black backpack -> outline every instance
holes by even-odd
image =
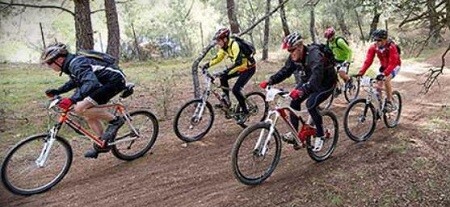
[[[398,54],[401,55],[401,49],[399,45],[392,41],[388,44],[394,44],[396,46]]]
[[[308,46],[317,47],[324,56],[323,60],[325,64],[325,66],[334,66],[336,63],[337,62],[331,49],[332,48],[329,48],[327,44],[320,44],[314,43]]]
[[[252,57],[256,52],[256,50],[253,44],[248,41],[241,38],[237,36],[233,36],[232,39],[236,41],[238,44],[240,49],[246,58]]]
[[[104,62],[108,64],[109,65],[115,65],[117,60],[116,58],[106,53],[101,52],[93,50],[81,50],[76,54],[81,55],[90,58],[96,59]]]

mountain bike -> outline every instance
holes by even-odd
[[[282,141],[293,145],[294,150],[298,150],[306,147],[309,157],[316,161],[320,162],[329,158],[335,149],[338,139],[338,122],[336,116],[333,112],[326,110],[321,111],[323,119],[323,126],[325,134],[325,138],[323,146],[320,151],[313,151],[314,139],[317,130],[311,120],[304,120],[301,115],[296,114],[302,126],[298,132],[289,120],[289,113],[296,113],[285,100],[290,100],[288,92],[268,86],[266,89],[266,100],[271,103],[277,97],[279,97],[274,108],[269,111],[267,118],[263,121],[250,126],[243,130],[239,135],[233,146],[231,154],[232,162],[232,170],[236,179],[242,183],[248,185],[256,185],[261,183],[269,177],[275,169],[280,159],[282,146]],[[277,123],[280,117],[288,127],[288,132],[283,134],[278,130]]]
[[[347,88],[347,84],[339,77],[338,76],[337,83],[337,84],[332,95],[319,106],[324,109],[329,109],[331,106],[334,100],[334,99],[338,98],[343,92],[346,101],[349,103],[353,100],[354,100],[358,97],[360,89],[360,78],[355,76],[349,76],[352,80],[352,86]],[[338,72],[341,67],[347,68],[346,69],[346,74],[348,74],[349,68],[349,64],[339,63],[335,65],[335,67]]]
[[[363,77],[361,80],[361,85],[367,92],[367,97],[354,100],[347,108],[344,115],[344,128],[346,133],[349,138],[356,142],[365,141],[371,137],[375,129],[377,120],[380,120],[383,116],[383,120],[387,128],[392,128],[397,126],[399,122],[402,106],[402,99],[400,94],[397,90],[392,92],[393,98],[391,107],[386,107],[386,99],[382,99],[381,94],[381,89],[377,85],[377,80],[367,77]]]
[[[67,125],[77,133],[85,136],[93,141],[95,145],[102,147],[110,145],[112,154],[119,159],[130,161],[138,158],[142,156],[151,149],[155,142],[157,137],[159,128],[157,119],[151,112],[144,110],[133,111],[128,113],[121,100],[129,96],[133,93],[133,85],[128,85],[121,95],[117,103],[108,104],[96,106],[102,108],[107,108],[113,110],[115,115],[123,116],[126,121],[124,125],[118,130],[116,137],[109,142],[106,142],[86,129],[76,121],[78,117],[69,110],[62,110],[57,106],[62,97],[56,97],[51,100],[48,108],[51,115],[56,113],[59,117],[57,123],[50,128],[47,133],[33,135],[22,140],[15,145],[7,154],[1,166],[1,176],[3,184],[10,192],[20,195],[30,195],[44,192],[49,190],[62,180],[71,167],[73,156],[72,148],[68,140],[58,134],[63,125]]]
[[[219,104],[216,104],[214,108],[219,109],[224,114],[226,119],[233,119],[237,121],[240,126],[244,128],[251,124],[264,120],[267,115],[268,109],[268,104],[265,100],[265,95],[260,92],[251,92],[245,95],[245,100],[248,108],[249,114],[245,122],[241,123],[238,122],[243,114],[238,103],[230,104],[229,100],[221,94],[222,89],[230,90],[214,82],[217,75],[214,75],[205,70],[203,74],[205,82],[205,88],[200,98],[191,100],[184,104],[178,111],[175,117],[173,124],[174,131],[177,137],[186,142],[190,142],[197,141],[204,137],[210,130],[214,121],[215,116],[212,104],[208,100],[211,94],[218,100]]]

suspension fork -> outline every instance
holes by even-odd
[[[56,139],[56,136],[61,126],[61,123],[58,123],[48,131],[48,134],[43,147],[39,156],[35,161],[35,162],[38,167],[42,167],[44,166],[50,152],[53,144]]]
[[[269,123],[270,125],[269,131],[267,135],[268,136],[264,136],[265,129],[263,129],[260,133],[258,140],[254,148],[254,152],[259,152],[259,155],[265,155],[265,152],[266,154],[268,148],[267,146],[275,130],[275,128],[279,115],[277,111],[270,111],[264,123]],[[273,120],[269,117],[274,116]]]

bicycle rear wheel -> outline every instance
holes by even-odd
[[[175,133],[177,137],[186,142],[190,142],[197,141],[204,137],[208,133],[211,128],[214,121],[214,112],[211,105],[207,100],[204,105],[202,99],[196,99],[188,102],[180,108],[176,115],[174,120],[173,127]]]
[[[321,150],[316,152],[313,151],[313,149],[312,140],[310,136],[307,140],[308,147],[307,148],[308,155],[314,160],[318,162],[324,161],[325,160],[329,158],[334,151],[336,147],[339,135],[339,131],[338,122],[335,114],[330,111],[322,111],[322,115],[323,123],[322,125],[325,133],[325,136],[323,146]]]
[[[373,133],[375,129],[377,116],[375,109],[372,103],[367,104],[365,99],[358,99],[350,103],[345,112],[344,117],[344,128],[346,133],[349,138],[356,142],[365,141],[370,138]]]
[[[127,123],[122,126],[118,131],[117,135],[113,143],[115,143],[112,147],[112,152],[114,156],[120,159],[125,160],[133,160],[138,158],[142,156],[150,150],[154,144],[157,138],[159,130],[159,126],[157,118],[149,111],[134,111],[129,114],[131,125]]]
[[[393,91],[392,98],[392,105],[393,109],[389,111],[383,113],[383,119],[385,124],[388,128],[392,128],[397,126],[398,125],[401,113],[402,105],[402,100],[399,92],[397,91]]]
[[[20,195],[30,195],[44,192],[50,189],[62,180],[67,173],[72,163],[72,148],[66,140],[58,136],[52,144],[51,148],[45,146],[50,143],[49,142],[48,134],[40,134],[38,135],[34,135],[21,141],[12,148],[7,154],[1,166],[1,179],[5,187],[12,193]],[[42,158],[41,153],[45,147],[48,150],[50,150],[46,161],[42,163],[44,166],[37,166],[38,158]]]
[[[249,116],[244,124],[238,124],[244,128],[248,126],[253,125],[259,122],[264,121],[268,113],[268,104],[265,100],[265,96],[263,93],[259,92],[252,92],[246,95],[246,102],[249,112]]]
[[[268,135],[271,124],[260,122],[247,128],[241,132],[233,146],[231,154],[232,158],[232,168],[235,178],[242,183],[248,185],[256,185],[261,183],[269,177],[275,169],[280,159],[281,153],[281,138],[276,130],[269,138]],[[270,139],[266,147],[266,150],[263,155],[264,142],[266,139]],[[262,136],[261,143],[257,143],[260,136]]]
[[[357,79],[353,77],[349,77],[352,79],[353,86],[350,88],[345,87],[344,92],[345,99],[346,99],[348,103],[349,103],[357,98],[359,94],[360,90],[360,79]]]

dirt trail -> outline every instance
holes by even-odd
[[[421,86],[417,84],[423,80],[420,68],[405,65],[400,74],[395,80],[394,87],[402,93],[404,106],[400,126],[396,129],[386,129],[382,122],[378,122],[377,128],[371,140],[365,143],[357,144],[348,139],[342,129],[342,117],[345,105],[336,105],[333,110],[338,114],[341,134],[337,149],[330,159],[322,163],[316,163],[309,158],[305,150],[296,151],[286,144],[283,145],[281,161],[272,176],[261,185],[254,187],[248,187],[238,182],[232,175],[230,164],[230,153],[233,142],[241,130],[239,126],[218,117],[210,133],[201,141],[190,144],[185,149],[172,131],[171,119],[160,124],[160,135],[151,154],[131,162],[120,161],[109,154],[100,156],[96,161],[83,158],[83,152],[90,145],[83,141],[71,141],[75,154],[73,164],[68,174],[56,187],[45,193],[28,197],[14,196],[0,186],[0,206],[159,206],[163,207],[170,206],[302,206],[306,205],[323,206],[377,206],[387,204],[398,206],[450,206],[450,200],[450,166],[449,155],[450,139],[447,132],[437,131],[430,134],[425,134],[419,130],[430,117],[441,110],[448,111],[450,92],[448,84],[443,84],[428,95],[418,95]],[[416,157],[423,157],[427,162],[417,169],[410,163],[417,161]],[[450,75],[445,75],[440,78],[440,83],[449,83]],[[435,181],[429,185],[425,182],[430,179]]]

